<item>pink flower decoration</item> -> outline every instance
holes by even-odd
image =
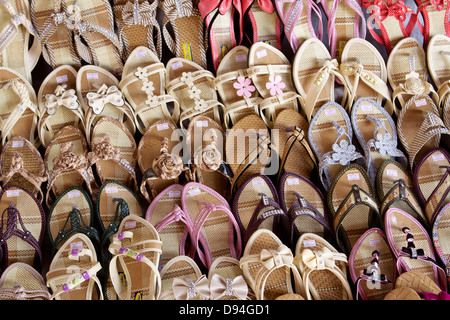
[[[282,88],[283,90],[286,86],[285,83],[281,81],[282,79],[280,75],[276,75],[276,76],[271,75],[270,77],[269,75],[269,82],[266,83],[266,88],[269,89],[270,89],[270,94],[273,96],[278,95],[282,95],[283,93]]]
[[[253,91],[254,92],[255,91],[255,87],[251,84],[251,79],[249,78],[245,78],[242,76],[237,77],[237,82],[233,83],[233,87],[238,90],[237,91],[237,95],[239,96],[243,96],[245,94],[246,97],[251,97]]]

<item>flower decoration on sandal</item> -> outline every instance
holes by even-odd
[[[250,78],[246,78],[242,76],[238,76],[237,80],[238,81],[233,83],[233,87],[237,90],[236,93],[239,97],[244,95],[249,98],[251,97],[252,93],[256,90],[255,86],[252,85],[252,82]]]
[[[271,75],[270,77],[269,75],[269,82],[266,83],[266,88],[270,90],[270,94],[273,96],[278,95],[282,95],[283,93],[282,88],[283,90],[286,86],[286,85],[282,80],[281,76],[279,75],[273,76],[275,75]]]

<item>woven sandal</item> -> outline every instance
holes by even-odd
[[[77,233],[71,236],[57,252],[53,257],[47,273],[46,274],[47,285],[52,292],[51,299],[58,300],[103,300],[100,281],[97,274],[102,268],[100,262],[97,261],[97,256],[94,246],[89,238],[85,234]]]
[[[187,253],[187,248],[189,244],[181,246],[181,244],[186,233],[191,239],[194,226],[192,219],[187,213],[182,210],[181,196],[183,188],[183,185],[173,184],[160,192],[150,204],[145,214],[145,219],[154,225],[160,236],[164,249],[161,256],[161,267],[163,268],[168,261],[177,256],[185,256]],[[191,258],[195,258],[193,255]]]
[[[231,187],[232,173],[225,161],[225,144],[226,135],[223,129],[216,122],[205,116],[196,116],[191,121],[187,129],[186,136],[186,143],[190,150],[190,160],[191,180],[207,186],[219,193],[228,200],[231,198]]]
[[[289,240],[285,233],[284,227],[288,220],[286,213],[282,209],[279,203],[279,198],[276,188],[267,176],[256,174],[242,184],[233,197],[232,209],[240,228],[243,239],[244,246],[255,231],[262,228],[272,231],[276,236],[282,240]]]
[[[272,156],[270,141],[271,141],[269,130],[262,119],[256,115],[248,115],[236,123],[233,128],[228,130],[225,145],[225,153],[228,164],[233,174],[233,179],[231,182],[231,191],[235,192],[244,182],[248,180],[251,175],[263,173],[267,168]]]
[[[13,185],[20,186],[29,191],[38,198],[41,203],[44,198],[41,186],[44,181],[46,181],[45,168],[42,156],[33,144],[24,138],[17,136],[10,139],[4,146],[0,158],[1,165],[0,168],[2,187]]]
[[[450,155],[447,150],[440,148],[435,148],[423,157],[416,167],[413,174],[413,179],[414,189],[423,208],[425,215],[430,226],[434,224],[434,221],[440,209],[450,201],[450,190],[449,186],[450,182]]]
[[[40,202],[28,191],[20,187],[14,186],[8,186],[1,191],[0,196],[0,211],[2,214],[0,240],[0,269],[3,270],[13,262],[22,262],[32,266],[39,271],[42,271],[43,255],[42,249],[45,232],[46,216]]]
[[[408,288],[414,290],[422,299],[427,300],[432,297],[431,301],[432,300],[442,300],[439,296],[442,292],[444,295],[440,297],[447,297],[448,300],[448,294],[443,292],[441,288],[430,278],[419,271],[409,271],[401,274],[397,279],[395,283],[396,288]]]
[[[175,98],[178,102],[182,111],[179,120],[181,129],[185,130],[187,121],[198,115],[204,115],[209,117],[221,125],[223,124],[220,114],[220,110],[224,111],[224,105],[218,101],[218,96],[214,84],[214,76],[212,73],[196,63],[182,58],[171,58],[166,65],[166,87],[167,93]]]
[[[305,233],[311,233],[316,234],[328,241],[333,241],[333,232],[326,202],[320,190],[308,179],[298,174],[286,172],[281,178],[278,185],[279,203],[284,212],[287,212],[290,224],[290,246],[294,249],[300,236]]]
[[[86,235],[92,241],[94,245],[100,245],[100,239],[98,231],[94,228],[95,214],[91,199],[87,192],[83,189],[79,187],[71,187],[61,194],[49,210],[47,221],[47,232],[53,255],[55,254],[73,234],[81,233]]]
[[[347,0],[343,2],[336,0],[319,0],[328,19],[328,44],[329,42],[331,56],[339,61],[341,56],[342,51],[347,41],[353,38],[360,38],[365,39],[367,26],[365,16],[359,3],[352,0]]]
[[[133,50],[138,47],[143,46],[148,48],[161,59],[162,57],[162,41],[160,27],[157,18],[157,9],[159,4],[159,0],[114,0],[112,7],[116,24],[118,28],[119,41],[123,45],[122,52],[122,58],[126,61]]]
[[[393,300],[397,301],[399,300],[403,301],[412,300],[422,300],[421,298],[415,290],[409,287],[401,287],[397,288],[394,288],[391,292],[387,293],[383,300]]]
[[[350,114],[352,123],[353,131],[364,153],[365,158],[366,170],[373,184],[376,178],[377,173],[381,165],[387,160],[391,159],[400,162],[405,168],[408,164],[407,158],[403,152],[397,148],[397,127],[394,121],[387,111],[377,102],[369,98],[359,98],[355,103]]]
[[[260,115],[263,120],[270,129],[273,129],[274,123],[276,122],[276,118],[282,111],[286,110],[292,110],[299,114],[301,106],[301,99],[300,95],[295,92],[291,91],[292,92],[287,92],[281,95],[276,95],[265,99],[259,104],[260,110]]]
[[[403,0],[365,0],[360,3],[371,15],[367,18],[367,24],[368,30],[375,41],[383,45],[386,50],[388,56],[397,43],[404,38],[410,37],[417,21],[417,14],[411,7],[407,6]]]
[[[266,43],[280,50],[282,49],[282,39],[281,35],[282,31],[281,26],[281,22],[278,16],[272,1],[263,1],[247,0],[242,2],[242,6],[244,33],[244,38],[250,45],[262,42]]]
[[[77,95],[85,114],[85,126],[86,138],[89,144],[91,139],[92,130],[98,120],[104,117],[110,117],[123,122],[127,129],[134,135],[136,128],[134,111],[130,105],[124,99],[123,94],[119,89],[119,82],[113,74],[99,67],[88,65],[79,69],[77,76]]]
[[[41,54],[41,47],[38,35],[31,21],[30,12],[30,5],[29,1],[14,1],[2,0],[0,3],[0,21],[3,21],[0,25],[0,50],[1,66],[10,68],[20,73],[27,81],[32,82],[31,73],[38,61]],[[33,43],[29,46],[30,41],[30,37],[33,37]]]
[[[425,49],[428,45],[430,40],[433,36],[440,34],[450,36],[450,24],[447,18],[449,13],[450,8],[446,2],[444,1],[416,0],[415,2],[417,5],[417,15],[423,19],[418,19],[418,28],[420,32],[423,36],[423,45]]]
[[[450,52],[450,38],[442,34],[439,34],[432,37],[428,44],[426,53],[427,59],[428,70],[433,81],[437,89],[437,92],[439,96],[439,102],[438,106],[442,115],[442,119],[446,127],[450,130],[450,100],[448,100],[450,89],[450,69],[447,67],[448,63],[448,55]]]
[[[356,294],[358,299],[367,300],[383,300],[386,295],[394,289],[394,283],[396,279],[396,259],[387,242],[386,236],[382,230],[378,228],[371,228],[362,235],[353,248],[349,256],[349,272],[352,280],[356,288]]]
[[[128,215],[121,222],[117,233],[113,236],[109,249],[113,256],[109,265],[109,275],[119,300],[157,300],[161,290],[161,277],[158,269],[162,248],[162,244],[156,230],[148,221],[141,217],[134,215]],[[123,281],[119,275],[122,271],[125,282],[125,287]]]
[[[449,266],[450,251],[448,245],[448,231],[446,227],[445,227],[449,220],[450,204],[445,204],[440,210],[435,217],[431,232],[433,242],[436,253],[446,270],[448,270]]]
[[[74,28],[75,16],[73,12],[67,13],[68,6],[65,1],[59,0],[46,1],[32,0],[30,8],[32,21],[35,28],[38,34],[41,44],[42,55],[45,61],[53,68],[63,65],[68,65],[76,67],[81,67],[81,58],[79,57],[72,38],[72,34],[75,30]]]
[[[332,59],[327,47],[318,39],[312,38],[303,42],[296,53],[292,65],[292,72],[294,84],[297,91],[301,97],[302,108],[301,112],[306,118],[309,123],[319,109],[326,103],[339,100],[335,93],[335,80],[340,80],[344,85],[344,95],[347,90],[345,80],[339,69],[339,65],[336,59]]]
[[[51,295],[41,274],[36,269],[25,263],[17,262],[10,265],[2,274],[0,281],[0,300],[49,300]]]
[[[347,257],[344,253],[339,252],[327,241],[318,235],[311,233],[305,233],[299,238],[295,247],[295,252],[294,263],[299,270],[302,278],[307,300],[352,300],[353,296],[351,287],[347,277]]]
[[[239,264],[239,260],[228,257],[219,257],[215,259],[210,267],[208,274],[208,278],[210,282],[210,300],[251,300],[252,293],[246,282]]]
[[[9,138],[16,136],[22,136],[37,146],[39,145],[39,140],[37,132],[37,124],[39,115],[37,108],[37,101],[36,94],[31,84],[21,75],[12,69],[0,67],[0,91],[2,98],[0,105],[0,113],[2,120],[0,123],[0,128],[3,146]]]
[[[175,57],[186,59],[199,65],[206,69],[207,65],[206,47],[204,35],[204,22],[198,8],[194,5],[193,1],[187,0],[175,1],[177,0],[160,0],[159,6],[163,13],[162,28],[163,39],[169,50]],[[174,33],[169,32],[170,27]]]
[[[387,85],[387,73],[385,61],[378,50],[368,41],[363,39],[355,38],[348,41],[343,50],[341,60],[340,69],[346,81],[349,92],[346,98],[346,109],[350,112],[355,101],[362,97],[371,99],[384,106],[387,112],[392,115],[394,111],[391,99],[391,93]]]
[[[153,199],[163,190],[172,184],[178,184],[182,177],[183,172],[188,173],[188,167],[184,165],[180,152],[176,154],[176,149],[180,141],[180,135],[175,125],[170,120],[160,120],[150,126],[139,142],[138,151],[138,156],[137,160],[142,176],[140,187],[140,192],[149,202]],[[182,151],[179,148],[178,152]]]
[[[227,53],[242,42],[243,34],[243,26],[242,7],[240,1],[226,1],[228,2],[201,0],[198,4],[198,8],[200,12],[206,28],[206,32],[214,70],[216,71],[221,61]],[[237,38],[235,31],[237,26],[239,35]],[[236,27],[234,22],[235,18],[239,23]]]
[[[278,180],[284,172],[289,172],[298,174],[310,179],[313,173],[317,168],[316,159],[307,139],[307,135],[309,124],[303,116],[294,110],[290,109],[286,109],[281,111],[277,116],[273,126],[273,130],[278,130],[279,139],[274,141],[275,147],[280,158],[280,166],[278,176]],[[298,159],[302,159],[301,163]]]
[[[240,265],[247,283],[254,293],[256,300],[275,300],[276,298],[286,294],[298,294],[304,297],[305,293],[301,276],[297,268],[294,264],[294,257],[292,252],[272,231],[265,229],[258,229],[250,238],[246,246],[242,257],[240,260]]]
[[[242,243],[240,229],[228,203],[222,196],[207,186],[194,182],[189,182],[184,188],[182,192],[182,210],[190,216],[194,223],[191,241],[192,245],[189,249],[188,256],[193,256],[193,253],[197,253],[198,257],[204,266],[208,268],[211,264],[213,260],[219,256],[229,256],[236,259],[240,257],[242,250]],[[186,243],[185,238],[182,243]]]
[[[280,96],[284,97],[284,94],[291,92],[295,92],[295,89],[291,74],[292,70],[291,64],[289,60],[281,50],[264,42],[259,42],[252,45],[249,50],[248,57],[248,68],[247,72],[258,92],[263,99],[269,98],[275,96]]]
[[[323,26],[322,25],[322,14],[318,5],[314,1],[306,0],[299,1],[285,0],[276,0],[275,4],[278,15],[283,24],[283,30],[294,53],[297,51],[299,46],[306,40],[312,38],[317,38],[322,41]],[[313,21],[316,21],[317,18],[317,26],[313,25]]]
[[[120,89],[134,110],[135,118],[135,122],[138,130],[143,134],[154,123],[158,120],[166,119],[172,120],[174,124],[178,124],[179,115],[180,111],[178,101],[174,99],[171,95],[166,94],[165,90],[166,80],[166,69],[157,56],[148,48],[140,46],[134,49],[130,54],[124,66],[124,70],[122,75],[122,79],[119,84]],[[173,111],[169,110],[173,105]]]
[[[52,202],[58,198],[63,192],[71,187],[76,186],[85,187],[91,196],[95,196],[98,188],[97,184],[87,158],[88,152],[88,147],[83,133],[78,128],[71,126],[66,126],[57,133],[45,150],[44,161],[48,178],[45,197],[45,202],[48,208]]]
[[[166,264],[160,271],[161,277],[161,293],[158,300],[209,300],[210,294],[209,282],[206,276],[202,272],[196,262],[191,257],[181,255],[173,258],[169,261]]]
[[[308,134],[308,139],[311,147],[318,161],[318,170],[320,181],[326,191],[339,172],[347,165],[363,157],[352,143],[353,133],[351,121],[346,111],[338,104],[334,102],[330,102],[323,105],[316,113],[310,124]]]
[[[39,113],[38,133],[41,144],[46,148],[56,133],[64,127],[70,125],[77,127],[84,132],[84,112],[76,94],[76,83],[77,71],[71,66],[65,65],[56,68],[45,78],[40,87],[37,97]]]
[[[386,211],[391,208],[398,208],[408,213],[420,221],[423,225],[428,226],[429,224],[415,192],[412,177],[406,167],[395,161],[391,160],[386,160],[380,167],[378,171],[375,184],[377,191],[381,216],[383,217]]]
[[[393,208],[388,210],[385,215],[385,219],[384,228],[389,245],[397,259],[397,272],[400,276],[403,272],[414,271],[421,272],[437,284],[442,290],[446,291],[447,287],[447,281],[445,272],[436,261],[433,244],[427,230],[413,217],[400,209]]]
[[[369,229],[375,227],[381,227],[382,223],[372,184],[367,174],[363,168],[356,164],[350,164],[342,170],[331,185],[327,195],[327,202],[336,238],[336,242],[344,253],[349,254],[360,237]]]
[[[437,105],[439,101],[438,95],[431,84],[427,82],[428,78],[428,70],[426,62],[426,55],[423,48],[416,38],[409,37],[399,41],[390,54],[387,60],[388,81],[393,91],[392,96],[392,101],[396,115],[399,116],[400,111],[410,99],[419,100],[424,96],[430,96]]]
[[[115,119],[108,117],[102,117],[96,124],[92,131],[91,150],[87,156],[91,167],[95,165],[95,170],[100,180],[100,185],[109,180],[119,182],[135,190],[139,190],[135,171],[137,150],[135,140],[133,136],[121,122]]]
[[[262,99],[252,82],[252,79],[248,77],[248,55],[249,49],[244,46],[237,46],[230,50],[221,61],[216,71],[215,87],[225,107],[224,122],[226,128],[230,128],[238,121],[247,115],[252,114],[259,114],[259,105]]]

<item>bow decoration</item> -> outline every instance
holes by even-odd
[[[306,249],[303,251],[302,258],[303,263],[311,270],[321,270],[327,268],[333,268],[335,265],[335,257],[332,251],[325,247],[321,250],[316,250]]]
[[[270,270],[274,268],[278,268],[283,266],[293,264],[293,255],[291,250],[285,245],[280,245],[277,250],[269,249],[263,249],[260,254],[260,260],[266,269]]]
[[[97,92],[90,92],[86,95],[88,102],[89,107],[91,107],[95,115],[99,115],[103,110],[106,104],[109,103],[117,107],[122,107],[125,103],[122,92],[115,86],[108,87],[107,85],[103,84]]]
[[[399,0],[392,4],[388,5],[382,0],[377,0],[373,2],[372,13],[375,18],[381,21],[385,20],[389,16],[394,16],[398,21],[403,22],[406,20],[406,14],[411,12],[410,8],[406,6],[403,0]]]
[[[76,110],[80,106],[76,95],[75,90],[71,89],[67,90],[62,86],[58,85],[56,89],[54,94],[46,94],[45,97],[46,100],[44,104],[46,108],[49,115],[54,115],[56,112],[58,107],[63,106],[71,110]]]
[[[211,291],[211,296],[213,300],[218,300],[225,296],[234,296],[240,300],[246,300],[248,293],[248,287],[246,282],[243,276],[238,276],[233,279],[229,278],[225,278],[217,274],[214,274],[211,279],[210,289]]]
[[[430,0],[430,4],[434,6],[434,8],[438,11],[442,11],[444,7],[444,5],[448,3],[448,0]]]
[[[198,296],[208,299],[210,294],[209,286],[209,282],[205,275],[203,275],[194,282],[188,277],[182,279],[178,278],[174,279],[172,287],[173,293],[176,300],[189,300]]]

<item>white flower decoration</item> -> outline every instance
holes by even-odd
[[[180,81],[187,84],[190,87],[194,86],[193,85],[193,80],[194,82],[193,76],[191,72],[183,72],[181,76]]]
[[[189,96],[191,99],[198,100],[200,99],[200,96],[201,90],[195,86],[192,86],[191,89],[188,90]]]
[[[141,90],[145,91],[147,94],[152,95],[153,95],[153,92],[155,89],[153,85],[153,82],[151,81],[147,81],[143,82],[143,84],[141,88]]]
[[[149,75],[150,74],[148,74],[146,69],[141,67],[138,67],[135,73],[135,76],[139,78],[141,80],[147,80],[147,79]]]
[[[203,112],[207,109],[208,105],[206,101],[204,99],[200,99],[195,101],[195,106],[194,108],[196,111]]]

